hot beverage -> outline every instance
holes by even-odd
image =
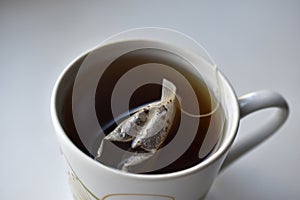
[[[203,160],[212,153],[217,146],[222,134],[222,129],[225,121],[223,111],[216,98],[211,91],[210,86],[201,78],[201,73],[191,66],[189,62],[183,58],[171,52],[160,49],[150,48],[144,48],[131,51],[118,57],[106,67],[98,82],[95,95],[95,110],[99,124],[101,128],[95,135],[99,135],[92,147],[86,148],[82,141],[74,123],[72,107],[72,84],[66,87],[65,97],[62,101],[63,105],[60,113],[60,117],[63,123],[65,131],[74,144],[90,157],[95,158],[103,137],[108,135],[123,121],[133,115],[137,109],[160,100],[163,90],[162,83],[164,78],[169,81],[176,87],[175,110],[175,115],[167,134],[152,160],[146,160],[131,172],[138,173],[155,174],[168,173],[182,170],[194,166]],[[132,140],[127,141],[110,141],[103,153],[103,158],[95,159],[104,164],[116,168],[124,158],[127,158],[134,154],[145,153],[145,150],[138,148],[136,149],[132,148]],[[114,105],[124,104],[124,101],[127,102],[127,108],[113,108]],[[85,57],[84,55],[76,64],[78,70]],[[113,148],[122,149],[122,154],[113,153]],[[143,82],[144,84],[132,87],[127,85],[139,83]],[[72,72],[75,80],[77,71]],[[134,74],[132,79],[130,74]],[[168,157],[167,162],[165,157]],[[147,79],[152,81],[145,81]]]

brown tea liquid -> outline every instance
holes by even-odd
[[[131,96],[123,101],[128,101],[128,107],[129,113],[139,107],[159,100],[161,96],[162,87],[159,83],[162,78],[168,79],[177,87],[178,105],[173,125],[168,135],[161,148],[171,145],[175,137],[179,137],[182,143],[176,143],[176,146],[171,147],[170,155],[178,149],[184,149],[184,151],[170,163],[158,169],[142,172],[148,174],[157,174],[174,172],[189,168],[199,163],[207,157],[217,143],[221,133],[224,121],[224,114],[221,107],[216,108],[214,96],[212,96],[206,83],[202,80],[201,75],[196,69],[191,68],[191,64],[179,56],[170,52],[158,49],[147,48],[135,50],[122,55],[113,61],[105,70],[99,80],[95,96],[95,108],[98,121],[102,129],[102,134],[107,135],[116,128],[117,124],[112,108],[112,97],[122,100],[122,96]],[[82,143],[77,133],[72,114],[72,88],[66,91],[66,97],[62,100],[64,105],[60,115],[63,126],[67,134],[75,145],[88,155],[93,158],[98,147],[101,141],[95,141],[95,146],[92,148],[94,152],[89,152]],[[115,89],[122,86],[118,81],[123,81],[123,86],[127,84],[124,77],[128,74],[135,72],[135,78],[128,79],[128,85],[148,79],[153,81],[139,86],[129,95],[123,90],[124,94],[114,94]],[[114,142],[114,145],[126,151],[133,151],[130,147],[131,142]],[[205,117],[195,117],[195,116],[209,113],[216,109],[213,114]],[[215,135],[206,141],[207,134]],[[193,115],[190,116],[180,110],[182,109]],[[204,149],[205,154],[201,153],[206,145],[210,149]],[[83,59],[77,61],[78,68]],[[179,148],[179,146],[189,144],[183,148]],[[188,93],[187,90],[192,90],[192,93]],[[125,110],[120,109],[120,114]],[[169,156],[168,153],[163,156]],[[186,142],[189,140],[193,142]]]

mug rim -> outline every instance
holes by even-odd
[[[51,118],[57,135],[63,139],[66,145],[77,153],[80,158],[91,164],[96,166],[102,168],[108,172],[118,175],[124,176],[130,178],[147,179],[151,180],[152,179],[162,179],[173,178],[195,173],[204,169],[212,164],[222,157],[223,155],[227,153],[233,142],[236,136],[239,125],[240,117],[238,99],[235,91],[225,75],[219,70],[218,71],[222,85],[226,85],[226,97],[230,96],[232,104],[236,108],[232,111],[233,115],[231,115],[233,127],[232,130],[226,130],[226,136],[222,142],[219,148],[211,155],[199,163],[191,167],[181,170],[173,172],[160,174],[140,174],[124,172],[105,165],[93,159],[87,155],[75,145],[67,135],[62,126],[58,118],[56,105],[56,101],[59,88],[61,82],[64,77],[77,61],[94,50],[98,48],[102,48],[103,46],[115,44],[113,43],[105,43],[107,44],[100,43],[94,47],[84,52],[78,56],[74,58],[60,74],[55,83],[52,91],[50,104]]]

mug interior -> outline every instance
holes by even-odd
[[[66,102],[71,101],[72,96],[73,88],[76,77],[81,65],[86,57],[87,57],[88,53],[85,53],[70,64],[62,74],[58,80],[54,89],[53,94],[53,99],[52,106],[54,106],[52,116],[53,118],[57,118],[58,124],[64,132],[60,133],[64,135],[65,139],[71,141],[74,147],[78,149],[86,155],[91,157],[90,152],[85,146],[82,142],[80,138],[77,134],[65,134],[68,132],[72,132],[77,131],[73,121],[72,110],[72,104],[66,104]],[[225,153],[226,153],[233,141],[235,137],[237,131],[239,120],[239,111],[237,99],[233,89],[230,84],[220,71],[218,71],[219,81],[223,91],[221,105],[224,110],[226,121],[225,119],[224,130],[222,136],[220,139],[219,146],[215,149],[214,153],[209,156],[204,160],[198,164],[190,168],[181,171],[169,173],[174,175],[179,174],[186,173],[203,168],[216,160]],[[90,158],[91,161],[98,165],[101,164],[91,158]],[[129,174],[136,176],[140,176],[140,174]],[[155,175],[145,175],[148,176],[157,176]]]

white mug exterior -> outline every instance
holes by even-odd
[[[153,175],[126,173],[106,166],[94,160],[86,155],[77,147],[72,142],[67,136],[62,127],[58,117],[59,108],[62,103],[57,99],[62,99],[64,94],[64,90],[68,89],[70,83],[74,78],[76,71],[76,62],[83,59],[86,54],[84,54],[73,61],[63,72],[57,81],[53,91],[51,102],[51,110],[52,120],[55,128],[62,153],[67,163],[70,183],[75,199],[106,199],[110,200],[117,199],[121,200],[132,199],[174,199],[178,200],[189,199],[200,199],[204,198],[215,178],[219,172],[233,142],[237,132],[240,119],[240,112],[243,116],[259,109],[270,107],[278,107],[281,112],[276,114],[277,121],[266,126],[263,134],[259,133],[252,137],[252,143],[245,141],[241,143],[245,148],[238,147],[232,151],[236,153],[229,155],[230,159],[226,162],[226,166],[243,153],[265,139],[276,130],[277,130],[286,119],[288,114],[288,108],[286,102],[281,96],[274,93],[270,93],[266,96],[266,92],[255,93],[258,97],[254,102],[252,97],[245,97],[240,100],[238,100],[232,87],[225,77],[219,72],[220,84],[223,88],[223,99],[222,106],[225,110],[226,122],[225,129],[220,146],[216,152],[200,163],[190,168],[181,171],[165,174],[157,174]],[[263,103],[258,103],[261,99]]]
[[[86,155],[73,144],[64,132],[56,115],[56,108],[54,107],[56,94],[54,93],[52,107],[52,117],[63,156],[64,156],[68,164],[69,170],[69,174],[75,183],[70,183],[72,188],[77,184],[77,190],[86,190],[90,197],[96,199],[104,199],[108,196],[119,195],[123,194],[125,199],[131,195],[131,199],[135,196],[146,196],[154,195],[163,199],[199,199],[205,195],[217,174],[220,168],[237,131],[239,120],[239,111],[238,102],[233,90],[227,81],[222,77],[222,83],[226,89],[226,101],[229,105],[228,110],[230,118],[227,122],[228,123],[225,137],[219,150],[208,158],[196,166],[177,172],[167,174],[151,175],[134,174],[130,173],[122,172],[118,170],[110,168],[94,160]]]

